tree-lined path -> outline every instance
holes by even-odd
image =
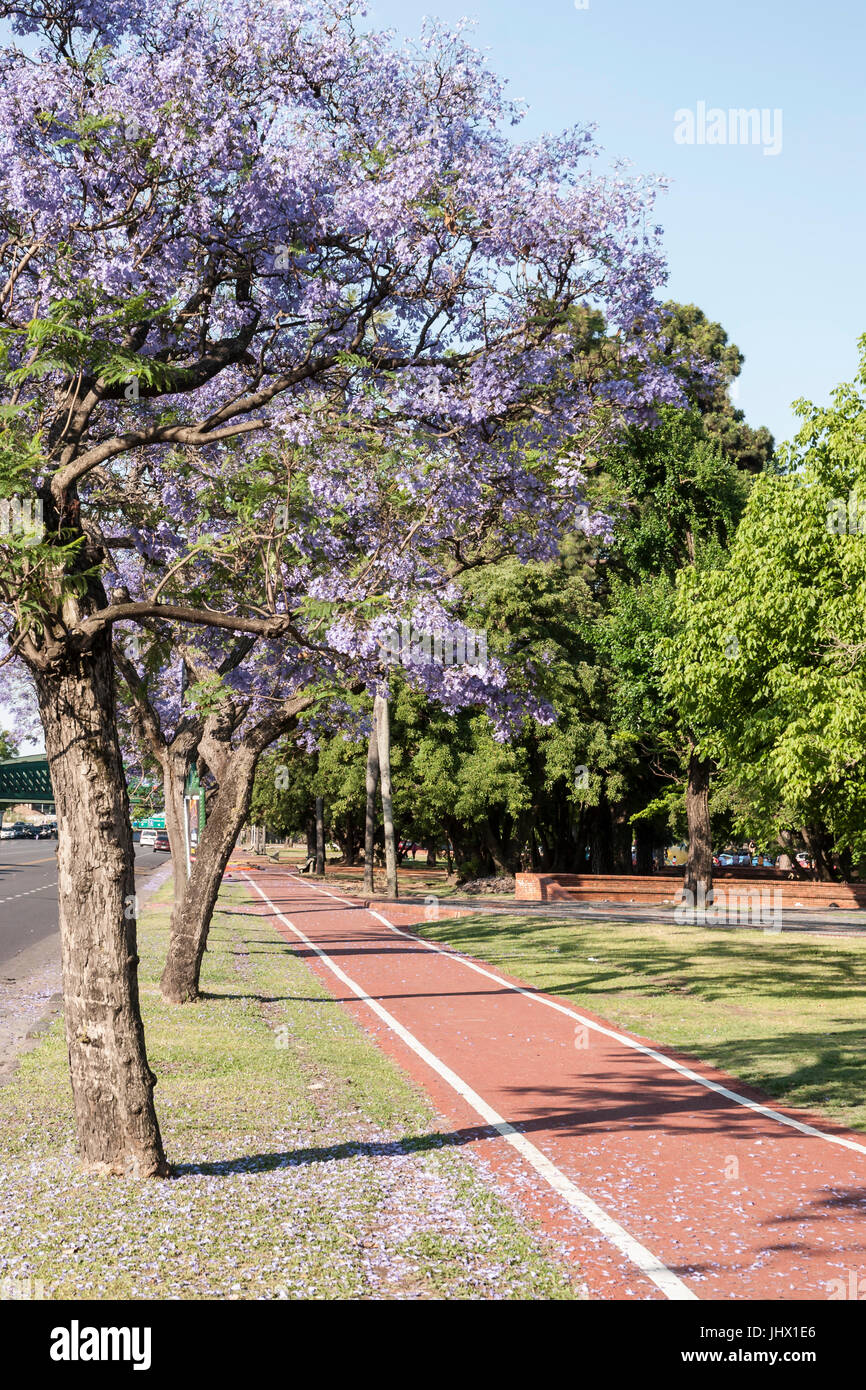
[[[425,942],[406,929],[424,910],[407,905],[374,911],[289,873],[244,874],[256,906],[352,1013],[431,1096],[443,1120],[442,1135],[484,1159],[503,1187],[578,1259],[592,1298],[823,1300],[853,1296],[866,1267],[866,1138],[801,1111],[760,1103],[763,1098],[719,1072],[610,1026],[594,1015],[527,989],[481,963]]]

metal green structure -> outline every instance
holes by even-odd
[[[48,763],[44,755],[31,755],[0,761],[0,819],[6,807],[28,803],[37,803],[45,809],[55,807]],[[196,768],[192,767],[184,787],[188,829],[193,845],[204,831],[205,816],[205,799]],[[147,826],[165,828],[165,814],[155,813],[147,817],[133,819],[133,826],[137,829]]]
[[[196,766],[194,764],[188,774],[185,786],[184,795],[187,811],[187,822],[191,832],[196,831],[195,840],[199,839],[204,830],[205,822],[205,798],[203,789],[200,782]]]
[[[45,806],[55,806],[47,759],[39,754],[0,761],[0,812],[7,806],[23,803],[39,803]]]

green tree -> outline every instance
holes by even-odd
[[[682,636],[666,648],[665,683],[683,719],[699,731],[701,748],[722,764],[743,795],[742,825],[754,834],[786,844],[797,833],[812,851],[820,876],[832,877],[837,857],[844,873],[850,871],[852,856],[866,853],[866,652],[862,624],[866,601],[866,485],[866,335],[857,381],[840,386],[826,409],[798,402],[803,425],[783,460],[785,476],[758,479],[726,561],[702,572],[683,570],[674,602]]]

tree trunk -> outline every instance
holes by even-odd
[[[803,826],[802,836],[813,861],[812,877],[819,881],[837,881],[837,875],[833,867],[830,839],[825,827],[818,825]]]
[[[604,875],[611,874],[614,869],[613,834],[613,824],[610,806],[605,796],[602,793],[598,805],[593,810],[591,821],[591,873]]]
[[[316,875],[323,876],[325,872],[325,838],[324,815],[324,801],[323,797],[317,797],[315,804],[316,830]]]
[[[632,828],[628,821],[627,814],[621,807],[612,817],[614,870],[618,874],[632,874],[631,848],[632,844]]]
[[[803,849],[805,843],[800,836],[796,836],[787,830],[779,830],[779,841],[784,847],[791,862],[790,872],[795,879],[804,881],[810,879],[810,873],[801,866],[796,856]]]
[[[356,862],[357,843],[356,828],[348,820],[341,825],[333,824],[331,831],[332,839],[336,840],[340,848],[343,863],[349,867],[354,867]]]
[[[165,818],[172,864],[173,894],[175,903],[181,902],[187,889],[188,869],[184,795],[188,765],[187,756],[174,754],[168,748],[162,759],[162,775],[165,806]]]
[[[552,860],[550,844],[543,827],[539,824],[534,828],[538,846],[538,864],[542,872],[550,871]],[[582,872],[583,867],[578,854],[578,872]],[[580,842],[578,842],[578,852],[580,849]]]
[[[100,636],[89,651],[69,654],[62,672],[34,671],[58,820],[58,888],[66,1034],[78,1140],[83,1164],[92,1171],[142,1178],[168,1172],[153,1101],[155,1078],[147,1062],[138,996],[136,913],[133,849],[123,765],[116,732],[114,677],[109,639]]]
[[[366,771],[365,849],[364,882],[364,892],[372,895],[374,891],[374,860],[376,817],[375,798],[379,775],[378,732],[375,708],[368,744]]]
[[[374,703],[374,712],[377,731],[382,804],[383,812],[386,873],[386,891],[389,898],[397,898],[398,894],[396,845],[394,828],[390,760],[390,726],[388,701],[384,697],[376,695]]]
[[[502,844],[492,824],[488,815],[482,824],[481,831],[485,848],[497,873],[501,875],[509,875],[510,869]]]
[[[242,744],[231,753],[223,770],[223,776],[199,842],[186,893],[172,913],[169,951],[161,980],[163,997],[170,1003],[194,1002],[199,996],[200,971],[211,918],[225,870],[249,810],[259,750]]]
[[[703,884],[705,893],[709,895],[713,882],[712,843],[709,807],[709,794],[711,767],[710,760],[702,758],[692,748],[689,760],[686,794],[686,806],[689,844],[687,861],[684,878],[684,888],[697,898],[699,885]]]
[[[652,824],[644,821],[637,821],[634,826],[636,858],[634,872],[639,875],[651,875],[653,871],[653,851],[655,840],[655,836]]]

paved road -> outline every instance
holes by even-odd
[[[232,876],[248,883],[258,911],[325,982],[338,1006],[347,1008],[428,1093],[441,1114],[440,1137],[477,1154],[527,1212],[576,1256],[592,1298],[828,1300],[848,1296],[849,1283],[866,1269],[866,1139],[812,1114],[767,1102],[723,1073],[612,1026],[590,1012],[523,986],[492,967],[419,938],[405,928],[422,917],[424,909],[404,903],[370,911],[336,890],[275,870]]]
[[[57,872],[54,840],[0,841],[0,966],[31,947],[58,934]],[[136,847],[136,873],[138,881],[168,860],[165,852],[141,851]]]

